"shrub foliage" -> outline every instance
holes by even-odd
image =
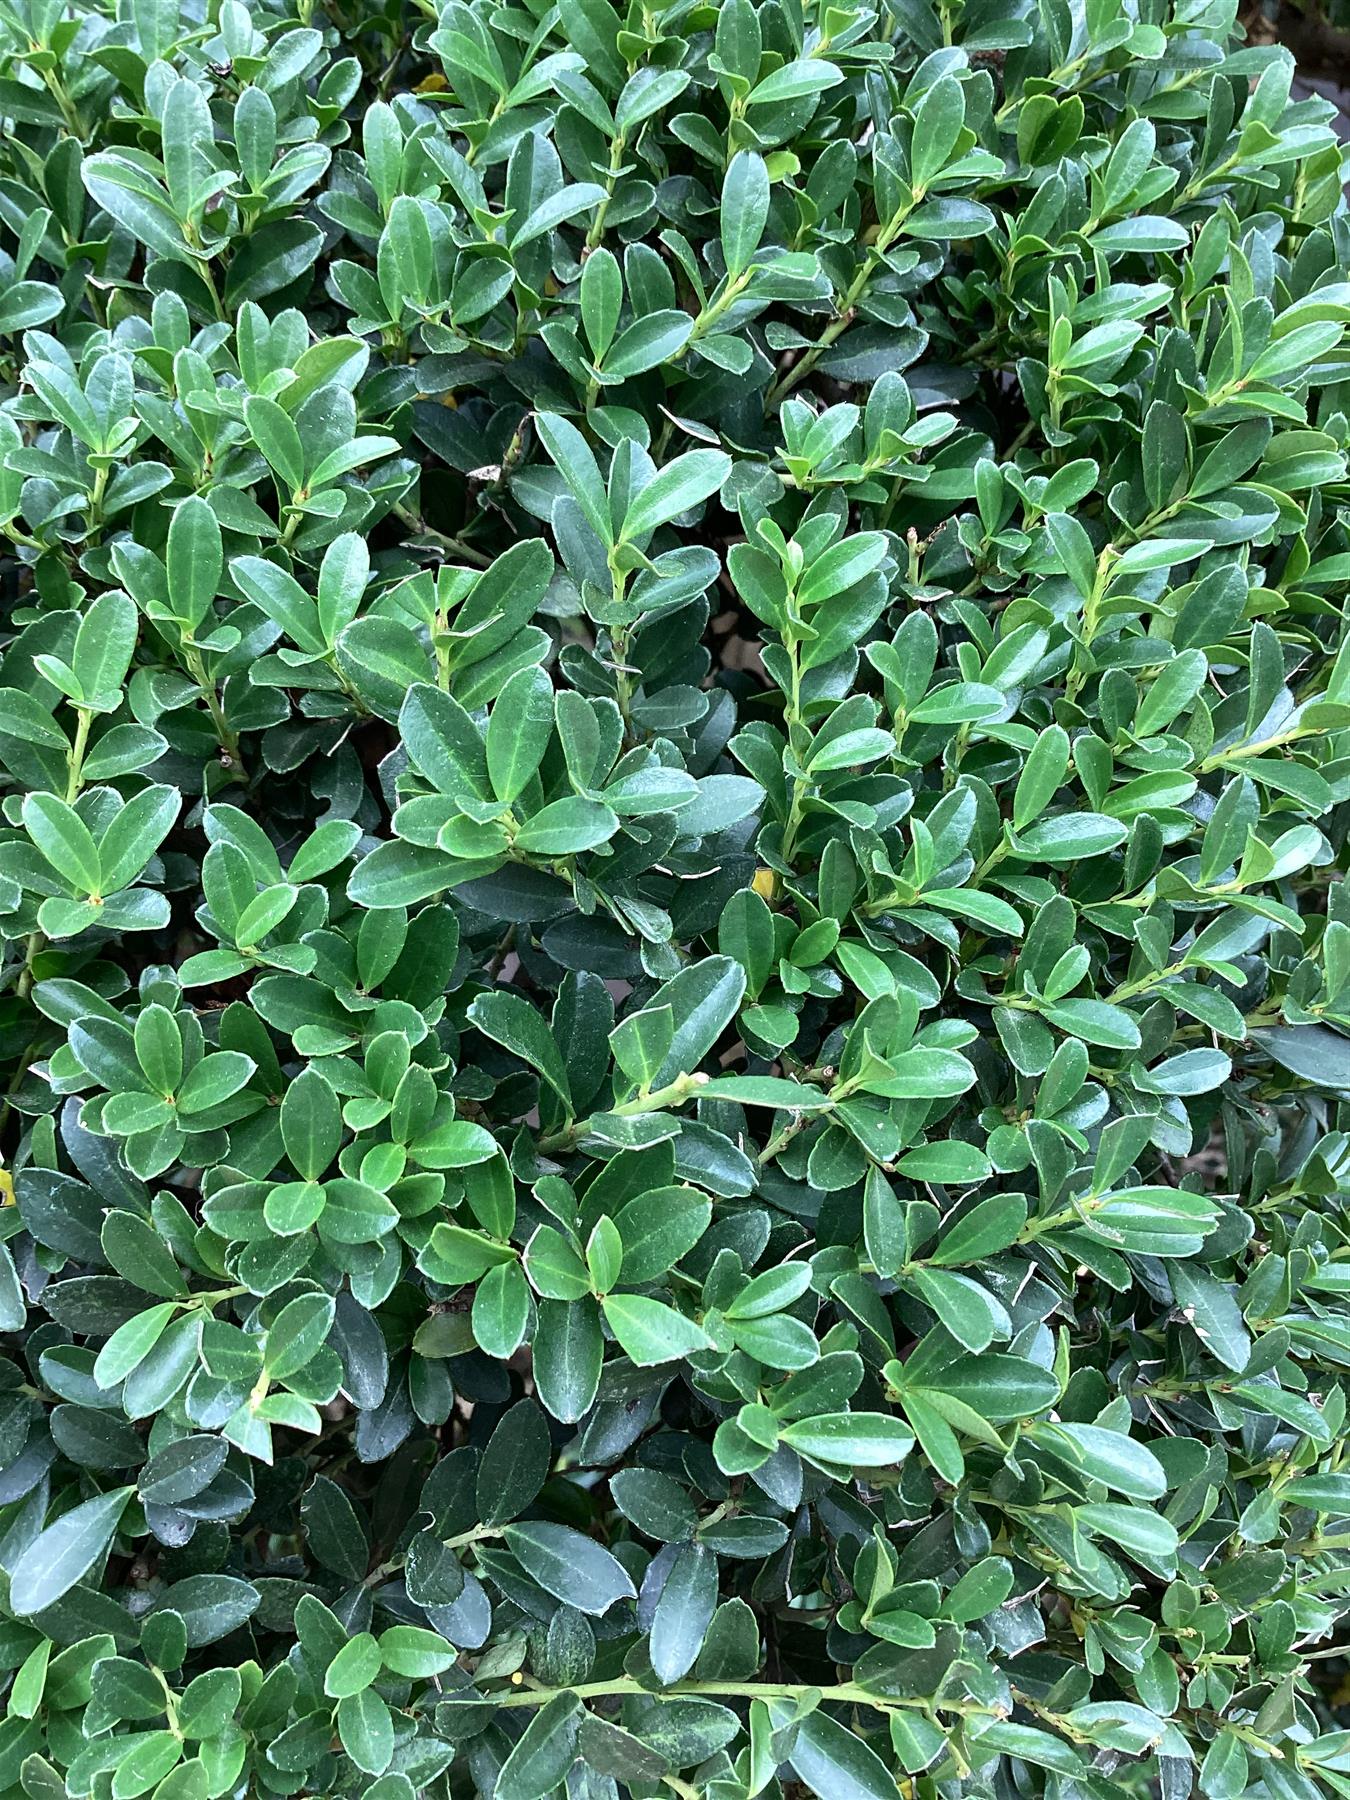
[[[763,1795],[1313,1800],[1350,1791],[1350,1750],[1322,1670],[1349,1595],[1350,905],[1337,881],[1350,776],[1347,216],[1328,102],[1293,98],[1287,54],[1241,46],[1231,0],[652,0],[451,0],[350,8],[340,0],[1,0],[0,527],[8,545],[0,672],[0,923],[8,1159],[0,1224],[0,1794],[38,1800],[290,1795],[737,1800]]]

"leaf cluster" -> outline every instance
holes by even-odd
[[[1243,43],[1233,0],[379,0],[0,0],[0,1800],[452,1800],[896,1800],[1350,1800],[1350,1744],[1334,1691],[1350,1593],[1350,812],[1350,221],[1330,103],[1296,96],[1288,53]]]

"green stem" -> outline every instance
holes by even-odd
[[[640,1094],[607,1110],[613,1116],[630,1117],[677,1107],[686,1101],[710,1079],[706,1074],[695,1072],[681,1075],[667,1086],[649,1093]],[[571,1147],[587,1134],[592,1127],[589,1116],[540,1138],[536,1147],[542,1154]]]
[[[970,886],[977,887],[981,884],[984,876],[1011,854],[1011,846],[1005,834],[993,847],[976,869],[970,878]]]
[[[33,985],[35,960],[45,946],[47,941],[41,929],[36,929],[28,935],[25,946],[24,962],[16,980],[16,992],[20,998],[27,998]]]
[[[105,463],[95,471],[93,487],[91,491],[88,510],[89,527],[91,534],[101,525],[103,504],[110,473],[110,466]]]
[[[751,272],[746,270],[727,283],[721,294],[702,311],[696,320],[688,342],[692,344],[708,334],[746,288],[751,278]]]
[[[809,734],[801,713],[801,691],[800,642],[790,628],[784,635],[784,645],[789,658],[791,670],[791,686],[786,700],[785,719],[788,729],[788,738],[795,760],[799,761],[809,742]],[[793,774],[792,779],[792,794],[780,848],[782,862],[790,864],[804,816],[807,793],[812,784],[806,777]]]
[[[1183,961],[1154,970],[1115,990],[1112,995],[1112,1003],[1116,1004],[1144,993],[1155,986],[1166,983],[1182,973],[1186,965]]]
[[[718,1696],[748,1700],[763,1699],[796,1700],[819,1695],[823,1703],[861,1705],[883,1711],[913,1710],[967,1717],[1006,1717],[1004,1710],[968,1700],[945,1700],[939,1697],[879,1696],[860,1683],[844,1683],[822,1689],[804,1684],[685,1680],[658,1690],[662,1698],[693,1695]],[[629,1695],[649,1695],[654,1691],[631,1676],[564,1687],[523,1688],[489,1696],[499,1707],[542,1707],[561,1694],[569,1693],[582,1700]]]
[[[624,134],[620,132],[612,139],[605,194],[599,202],[586,239],[586,247],[588,251],[595,249],[601,242],[606,217],[622,165],[625,148]]]
[[[1211,170],[1198,172],[1187,186],[1175,198],[1171,205],[1174,211],[1202,194],[1206,188],[1222,180],[1242,163],[1244,159],[1240,152],[1235,152]]]
[[[1093,587],[1084,604],[1081,638],[1074,642],[1071,664],[1065,683],[1065,697],[1068,702],[1076,703],[1078,694],[1087,681],[1092,660],[1092,646],[1100,624],[1100,611],[1109,584],[1111,568],[1116,558],[1114,547],[1108,544],[1099,555]]]
[[[773,409],[809,374],[826,351],[853,321],[856,306],[864,296],[877,268],[908,216],[925,198],[924,188],[918,187],[890,218],[878,226],[876,239],[867,249],[862,261],[841,301],[839,315],[823,332],[815,344],[769,388],[765,398],[766,409]]]
[[[502,1528],[482,1525],[442,1541],[443,1548],[450,1550],[462,1549],[480,1541],[502,1536]],[[379,1563],[364,1578],[360,1586],[371,1589],[405,1566],[407,1558],[405,1554],[398,1554]]]
[[[220,745],[232,764],[238,766],[240,762],[238,738],[227,722],[214,681],[207,673],[201,653],[195,646],[184,644],[184,658],[190,674],[197,683],[208,706]]]
[[[1051,71],[1044,79],[1047,84],[1053,83],[1062,98],[1078,90],[1076,85],[1070,85],[1072,79],[1089,61],[1090,52],[1085,52],[1058,69]],[[1021,107],[1026,97],[1020,90],[1017,94],[1006,102],[995,115],[995,122],[1000,125]],[[1090,79],[1097,79],[1096,71]]]
[[[165,1712],[169,1731],[181,1739],[183,1735],[179,1725],[178,1696],[160,1669],[152,1664],[151,1669],[162,1691]]]
[[[817,1108],[809,1112],[802,1112],[795,1115],[771,1138],[759,1155],[758,1160],[762,1167],[776,1159],[779,1155],[807,1124],[829,1115]]]
[[[493,559],[459,537],[442,532],[411,512],[406,506],[394,506],[394,515],[407,525],[415,534],[431,538],[458,557],[479,568],[487,568]]]
[[[1315,1534],[1288,1547],[1288,1554],[1297,1556],[1314,1555],[1336,1550],[1350,1549],[1350,1533],[1319,1535]]]
[[[466,162],[472,166],[483,144],[486,140],[493,126],[501,116],[507,105],[507,95],[501,95],[496,101],[487,121],[482,137],[470,143],[464,154]]]
[[[222,302],[209,261],[205,256],[196,262],[197,271],[208,293],[218,320],[225,321],[228,317]]]
[[[77,139],[83,139],[82,126],[73,101],[57,78],[53,69],[43,69],[42,74],[43,81],[60,109],[65,126],[71,135]]]
[[[1228,763],[1258,756],[1304,737],[1319,735],[1314,729],[1296,727],[1265,739],[1213,754],[1200,764],[1200,773],[1207,773],[1222,768]]]
[[[1033,1242],[1045,1234],[1064,1227],[1084,1223],[1084,1213],[1099,1208],[1104,1195],[1088,1195],[1078,1198],[1074,1204],[1042,1217],[1028,1220],[1015,1242],[1019,1245]]]
[[[65,797],[67,805],[73,804],[78,795],[82,783],[83,765],[86,754],[93,714],[89,708],[77,708],[77,727],[73,745],[67,756],[67,788]]]
[[[765,397],[766,410],[775,409],[814,368],[824,354],[853,321],[856,306],[870,282],[881,255],[881,238],[868,249],[860,267],[842,298],[839,315],[822,333],[819,339],[768,390]]]
[[[635,672],[630,663],[632,625],[610,627],[611,663],[616,685],[616,700],[623,722],[625,743],[632,742],[631,711],[635,688],[633,679]],[[627,573],[617,564],[615,551],[611,550],[608,560],[611,579],[613,600],[616,611],[623,606],[627,582]]]

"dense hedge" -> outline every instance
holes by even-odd
[[[1350,1604],[1350,901],[1339,881],[1350,787],[1349,226],[1328,103],[1293,99],[1287,52],[1241,46],[1233,0],[772,0],[344,5],[337,0],[0,0],[0,529],[6,537],[0,659],[0,1027],[6,1156],[0,1223],[0,1800],[281,1795],[876,1800],[1350,1797],[1350,1734],[1335,1728],[1336,1633]]]

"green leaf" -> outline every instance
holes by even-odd
[[[718,1596],[718,1568],[716,1555],[702,1543],[686,1543],[679,1547],[661,1590],[650,1629],[649,1650],[653,1670],[665,1686],[679,1680],[693,1667],[716,1609]]]
[[[111,711],[118,703],[137,640],[137,616],[135,606],[123,592],[111,591],[99,597],[82,618],[76,635],[71,665],[85,701],[103,711]]]
[[[369,1688],[378,1675],[381,1667],[381,1651],[374,1637],[368,1632],[361,1632],[348,1640],[330,1664],[324,1676],[324,1691],[329,1697],[340,1700],[360,1693]]]
[[[748,269],[763,237],[770,204],[770,182],[764,158],[751,150],[741,150],[731,159],[723,182],[720,215],[720,231],[727,276],[734,279]]]
[[[514,843],[517,850],[545,857],[576,855],[607,842],[618,831],[619,821],[614,812],[601,802],[578,796],[568,796],[548,804],[526,820],[516,833]]]
[[[931,1259],[940,1265],[953,1266],[979,1262],[1014,1243],[1026,1223],[1027,1205],[1022,1195],[994,1195],[969,1210],[952,1227],[944,1229]]]
[[[474,1339],[487,1355],[505,1361],[515,1354],[525,1338],[531,1314],[531,1299],[528,1284],[518,1264],[511,1262],[491,1266],[480,1279],[474,1293],[472,1307],[472,1327]]]
[[[961,83],[949,75],[936,81],[923,95],[914,113],[914,147],[911,176],[917,187],[927,188],[952,157],[965,117],[965,96]]]
[[[544,670],[533,664],[508,678],[493,706],[486,737],[486,755],[489,774],[496,797],[505,803],[515,801],[540,766],[552,735],[554,690]]]
[[[829,62],[814,58],[786,63],[757,84],[748,97],[749,103],[756,106],[780,105],[785,102],[820,93],[843,79],[841,71]]]
[[[511,1751],[496,1778],[494,1791],[499,1800],[542,1800],[559,1785],[576,1759],[581,1703],[574,1694],[564,1693],[555,1696],[538,1710]]]
[[[1350,1040],[1321,1025],[1310,1024],[1289,1028],[1277,1027],[1263,1028],[1252,1033],[1254,1039],[1281,1067],[1306,1080],[1332,1091],[1350,1091]]]
[[[627,1015],[609,1035],[609,1043],[616,1063],[630,1079],[643,1089],[647,1089],[670,1051],[674,1038],[673,1011],[668,1005],[644,1009]]]
[[[302,1180],[313,1181],[323,1175],[336,1154],[343,1131],[338,1100],[328,1083],[314,1068],[307,1068],[288,1087],[282,1103],[280,1120],[282,1136],[288,1157]]]
[[[151,1354],[176,1313],[177,1307],[174,1302],[167,1302],[138,1313],[121,1324],[108,1338],[96,1358],[93,1371],[95,1381],[101,1388],[108,1389],[116,1387]]]
[[[206,1489],[225,1464],[229,1446],[222,1438],[201,1434],[193,1434],[166,1446],[155,1454],[141,1471],[137,1492],[144,1503],[171,1506],[196,1497]]]
[[[430,1248],[439,1278],[445,1285],[456,1286],[479,1280],[489,1269],[514,1262],[514,1252],[508,1247],[457,1225],[441,1222],[432,1228]]]
[[[641,1286],[657,1279],[689,1252],[701,1239],[712,1221],[712,1205],[703,1194],[688,1186],[668,1186],[635,1196],[616,1213],[614,1221],[623,1244],[623,1278],[626,1285]]]
[[[507,1547],[530,1578],[553,1597],[589,1615],[600,1616],[618,1599],[636,1597],[632,1581],[618,1560],[594,1540],[566,1526],[542,1521],[506,1525],[503,1535]]]
[[[220,526],[211,507],[197,495],[183,501],[175,508],[169,527],[166,557],[166,568],[169,598],[174,614],[193,630],[202,624],[219,589],[223,567],[223,550]]]
[[[503,992],[480,994],[469,1007],[468,1016],[478,1029],[527,1063],[541,1074],[569,1111],[571,1098],[566,1068],[555,1038],[540,1014],[524,998]]]
[[[816,1794],[828,1794],[832,1800],[891,1800],[896,1784],[877,1754],[835,1719],[817,1709],[797,1724],[792,1749],[793,1766],[801,1780]],[[793,1713],[789,1702],[771,1700],[766,1703],[773,1723],[781,1727],[789,1724]]]
[[[1167,1482],[1162,1465],[1147,1447],[1119,1432],[1092,1425],[1073,1423],[1039,1424],[1031,1428],[1035,1443],[1047,1450],[1058,1461],[1088,1477],[1130,1497],[1146,1500],[1158,1499],[1166,1490]]]
[[[650,1005],[670,1008],[677,1025],[670,1050],[651,1081],[654,1088],[666,1086],[680,1075],[693,1072],[735,1016],[745,992],[745,971],[728,957],[706,957],[677,974],[657,991]]]
[[[552,1416],[564,1423],[574,1424],[584,1416],[594,1402],[601,1371],[604,1347],[598,1309],[590,1298],[574,1302],[542,1300],[539,1305],[539,1320],[534,1342],[536,1380],[540,1399]]]
[[[624,517],[622,541],[630,543],[645,538],[658,527],[690,511],[720,489],[731,469],[730,459],[721,451],[695,450],[686,453],[658,471],[630,504]]]
[[[1060,1384],[1053,1373],[1019,1356],[993,1352],[959,1357],[936,1370],[925,1368],[922,1375],[904,1372],[904,1385],[914,1378],[925,1388],[959,1401],[993,1425],[1001,1425],[1048,1409],[1060,1398]]]
[[[1078,521],[1062,513],[1050,512],[1045,521],[1046,530],[1061,567],[1081,596],[1086,599],[1091,595],[1096,579],[1097,559],[1087,532]]]
[[[969,1351],[980,1354],[996,1339],[1006,1339],[1012,1335],[1011,1320],[1001,1301],[980,1282],[965,1275],[934,1267],[920,1266],[912,1270],[910,1278],[915,1288],[948,1331]]]
[[[145,1292],[166,1299],[175,1299],[187,1295],[187,1284],[169,1247],[148,1221],[132,1213],[114,1209],[105,1214],[100,1234],[102,1248],[110,1265],[127,1280]]]
[[[1178,1535],[1174,1525],[1143,1507],[1126,1506],[1110,1502],[1098,1502],[1074,1508],[1074,1517],[1079,1524],[1100,1535],[1104,1541],[1137,1555],[1166,1562],[1175,1557],[1178,1545]]]
[[[455,1118],[452,1113],[446,1113],[429,1131],[416,1139],[410,1147],[412,1155],[424,1167],[436,1169],[453,1169],[473,1167],[498,1155],[497,1142],[485,1128],[472,1122]]]
[[[330,1295],[319,1293],[300,1294],[283,1307],[267,1331],[263,1354],[264,1371],[274,1380],[284,1380],[304,1368],[317,1353],[329,1336],[335,1315],[335,1303]]]
[[[414,763],[439,792],[469,801],[484,800],[488,797],[486,755],[483,740],[470,717],[451,696],[423,683],[410,688],[399,715],[400,734]]]
[[[689,340],[694,322],[686,312],[674,307],[651,313],[636,320],[621,333],[610,348],[604,360],[604,376],[609,381],[627,380],[678,356]]]
[[[1350,1516],[1350,1476],[1336,1473],[1299,1476],[1281,1488],[1282,1498],[1319,1512]]]
[[[1082,812],[1045,818],[1018,837],[1017,854],[1054,866],[1100,856],[1121,844],[1127,836],[1127,827],[1119,821],[1100,815]]]
[[[68,738],[55,722],[50,713],[33,695],[15,687],[0,687],[0,735],[13,737],[22,741],[58,750],[65,756],[70,747]]]
[[[123,1486],[82,1502],[45,1527],[27,1547],[19,1565],[11,1572],[9,1606],[16,1617],[29,1617],[55,1604],[90,1572],[110,1546],[125,1508],[135,1489]]]
[[[1239,1372],[1246,1367],[1251,1351],[1251,1340],[1239,1306],[1230,1289],[1207,1271],[1183,1260],[1176,1260],[1170,1266],[1169,1273],[1174,1295],[1203,1346],[1227,1367]]]
[[[437,1633],[414,1626],[403,1625],[389,1628],[380,1635],[378,1642],[383,1666],[396,1675],[409,1679],[431,1679],[452,1667],[457,1659],[454,1649]]]
[[[150,183],[140,165],[111,152],[102,152],[86,159],[80,175],[91,196],[137,240],[172,262],[190,263],[192,258],[179,223],[157,183]]]
[[[1139,1028],[1130,1014],[1123,1008],[1101,1001],[1086,999],[1071,999],[1043,1006],[1041,1010],[1045,1018],[1062,1031],[1091,1044],[1114,1050],[1134,1050],[1140,1048]]]
[[[608,1294],[601,1301],[605,1319],[628,1358],[639,1367],[649,1367],[683,1358],[698,1351],[711,1348],[713,1342],[697,1324],[666,1304],[650,1298],[627,1294]]]
[[[606,489],[594,456],[581,433],[569,421],[552,412],[541,412],[536,416],[535,429],[586,520],[602,543],[607,546],[613,544],[615,536]]]
[[[824,1464],[863,1468],[892,1466],[902,1461],[914,1444],[913,1435],[899,1419],[884,1414],[842,1412],[803,1419],[785,1426],[780,1433],[783,1441],[802,1454]]]
[[[394,1753],[395,1735],[390,1708],[373,1688],[367,1687],[340,1699],[337,1709],[337,1725],[343,1748],[359,1769],[371,1775],[380,1775],[388,1766]]]
[[[27,1307],[25,1298],[11,1254],[6,1246],[0,1244],[0,1329],[9,1332],[22,1331],[27,1321]]]
[[[603,360],[616,330],[623,299],[623,283],[618,261],[609,249],[599,245],[587,258],[583,266],[580,287],[580,300],[583,325],[593,358],[597,363]]]
[[[72,892],[81,895],[95,895],[101,892],[102,874],[99,852],[88,828],[72,808],[52,794],[34,793],[25,796],[22,809],[23,822],[31,838],[52,868]]]
[[[138,877],[176,822],[181,806],[181,795],[175,787],[160,785],[141,789],[112,818],[105,828],[98,845],[103,893],[110,895]]]
[[[591,1291],[592,1281],[586,1264],[574,1243],[550,1225],[540,1225],[531,1236],[524,1253],[524,1266],[531,1282],[537,1292],[546,1298],[567,1301],[579,1300]]]
[[[485,1525],[494,1525],[519,1515],[528,1508],[546,1479],[553,1455],[546,1418],[537,1405],[527,1398],[511,1408],[500,1418],[484,1451],[477,1476],[477,1501],[479,1516]]]
[[[305,458],[297,426],[288,413],[272,399],[254,395],[244,402],[244,415],[251,437],[269,464],[292,494],[304,485]]]
[[[742,1106],[760,1106],[796,1112],[828,1111],[834,1103],[829,1094],[804,1082],[797,1082],[769,1076],[713,1077],[698,1090],[700,1098],[730,1101]]]
[[[154,1004],[142,1009],[136,1020],[133,1034],[137,1059],[148,1083],[159,1095],[170,1096],[175,1093],[181,1081],[183,1072],[183,1048],[182,1033],[176,1018],[167,1008]]]

